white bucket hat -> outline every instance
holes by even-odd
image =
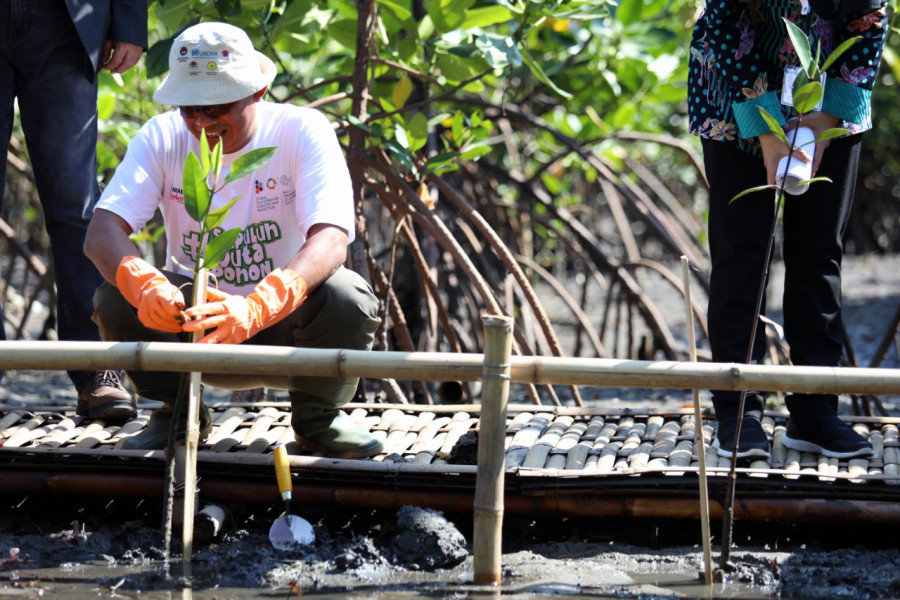
[[[227,104],[248,97],[271,84],[278,70],[272,60],[254,49],[251,41],[244,31],[234,26],[219,22],[204,22],[185,29],[173,42],[169,55],[169,72],[153,95],[155,102],[174,106]]]

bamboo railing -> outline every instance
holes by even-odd
[[[106,342],[0,341],[0,369],[77,370],[106,369],[273,375],[309,375],[343,377],[415,379],[431,381],[476,381],[482,378],[484,358],[482,354],[456,354],[432,352],[380,352],[332,349],[325,350],[263,346],[201,345],[160,342]],[[900,394],[900,369],[769,365],[528,356],[512,356],[510,360],[510,381],[517,383],[586,385],[608,387],[782,391],[803,393]]]
[[[483,409],[488,427],[481,430],[484,444],[479,444],[479,464],[476,470],[476,522],[481,529],[474,557],[480,582],[500,582],[500,535],[502,531],[504,422],[510,383],[586,385],[623,387],[782,391],[817,393],[900,394],[900,369],[829,367],[810,367],[523,356],[510,356],[511,329],[505,317],[484,317],[486,328],[503,330],[485,354],[466,354],[305,349],[263,346],[209,345],[151,342],[82,342],[0,341],[0,369],[84,369],[148,370],[204,373],[281,374],[442,381],[472,381],[486,379]],[[488,457],[489,447],[500,449]]]

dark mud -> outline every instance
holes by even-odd
[[[167,563],[159,521],[163,506],[155,502],[4,498],[0,518],[0,597],[121,597],[166,598],[189,591],[195,597],[226,598],[363,595],[369,598],[435,597],[447,598],[484,597],[498,593],[508,597],[753,598],[890,598],[900,596],[900,557],[895,534],[877,526],[808,525],[736,523],[731,563],[721,570],[718,549],[714,547],[713,564],[723,582],[702,586],[703,562],[697,522],[673,521],[506,516],[504,523],[502,587],[496,591],[472,585],[472,515],[452,515],[406,506],[397,511],[352,512],[309,507],[299,512],[315,526],[315,543],[280,552],[271,546],[266,532],[280,510],[226,506],[228,518],[219,538],[195,547],[188,578],[179,560]],[[181,548],[176,539],[172,553],[178,556]],[[713,533],[717,540],[719,523],[713,523]]]

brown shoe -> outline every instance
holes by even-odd
[[[93,419],[118,420],[125,420],[133,418],[136,414],[136,400],[123,388],[117,373],[111,370],[101,370],[93,373],[89,378],[79,389],[76,413],[82,416],[87,416]]]

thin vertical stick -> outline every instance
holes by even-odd
[[[695,426],[695,446],[697,450],[699,463],[699,487],[702,541],[704,564],[705,583],[708,585],[713,583],[711,559],[711,544],[706,464],[706,449],[702,429],[702,420],[698,388],[693,388],[693,402]],[[685,308],[686,312],[688,337],[688,344],[691,362],[697,362],[694,315],[692,308],[692,303],[689,273],[689,262],[686,256],[681,256]]]
[[[502,522],[504,506],[506,416],[510,381],[510,366],[513,320],[508,316],[485,316],[483,320],[485,335],[485,346],[483,376],[482,410],[478,440],[476,485],[474,500],[474,582],[479,585],[499,585],[501,581]]]
[[[183,555],[182,559],[185,577],[190,577],[190,562],[192,558],[193,543],[194,516],[196,508],[196,489],[197,455],[199,443],[199,419],[201,396],[201,372],[191,372],[188,399],[188,406],[186,423],[184,477],[183,532]],[[208,271],[202,267],[198,272],[193,285],[193,306],[205,302],[207,293]],[[193,341],[197,342],[206,333],[202,330],[193,332]]]

